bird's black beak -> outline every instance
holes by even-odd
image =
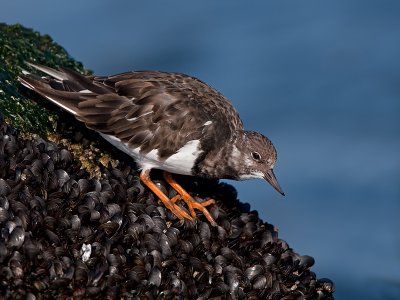
[[[273,169],[271,169],[264,173],[264,179],[272,185],[280,194],[284,196],[285,195],[277,180],[273,171]]]

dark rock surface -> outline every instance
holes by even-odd
[[[15,130],[3,123],[0,127],[0,292],[3,297],[14,299],[85,298],[105,297],[111,299],[125,298],[192,299],[332,299],[333,284],[327,279],[318,280],[310,268],[314,263],[313,257],[296,255],[285,241],[279,239],[277,232],[272,225],[262,222],[256,213],[236,200],[235,190],[231,186],[212,181],[202,181],[192,178],[186,178],[186,187],[196,195],[224,199],[210,209],[219,226],[213,228],[202,215],[196,222],[180,222],[169,212],[140,184],[135,170],[123,162],[116,168],[102,168],[103,179],[90,178],[88,173],[80,168],[80,164],[68,150],[42,139],[26,140],[19,138]],[[161,179],[158,184],[165,186]]]
[[[48,141],[45,135],[54,130],[64,139],[68,139],[86,149],[93,149],[92,142],[99,139],[98,135],[84,128],[70,117],[64,115],[39,97],[20,87],[15,78],[25,68],[24,61],[34,61],[54,67],[61,65],[83,70],[81,65],[70,58],[66,52],[48,37],[18,25],[8,26],[0,23],[0,56],[3,63],[0,67],[0,110],[14,127],[8,125],[0,117],[0,298],[17,299],[102,299],[332,299],[333,283],[327,279],[318,279],[310,269],[314,262],[313,257],[297,255],[284,240],[279,240],[277,230],[270,224],[264,223],[248,205],[238,202],[234,188],[222,183],[181,176],[176,178],[189,191],[202,199],[214,198],[218,203],[209,209],[219,226],[213,228],[201,214],[195,222],[180,222],[146,189],[140,184],[133,161],[104,142],[96,142],[99,148],[106,150],[119,160],[119,164],[98,164],[100,177],[92,177],[82,164],[82,160],[65,147]],[[38,136],[21,137],[19,131],[42,134]],[[169,194],[174,195],[161,179],[157,183]]]

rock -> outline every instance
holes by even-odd
[[[212,227],[201,213],[195,222],[181,222],[162,205],[140,182],[132,159],[125,156],[118,164],[105,163],[96,165],[99,171],[96,177],[82,167],[82,163],[69,147],[47,140],[47,132],[63,130],[63,138],[71,140],[78,139],[84,152],[92,147],[90,141],[98,137],[78,124],[69,125],[68,119],[62,121],[36,96],[23,89],[16,80],[16,76],[26,67],[23,61],[30,60],[53,66],[63,65],[82,71],[82,66],[71,59],[63,49],[52,42],[50,38],[19,26],[8,26],[0,24],[0,55],[6,65],[1,65],[0,109],[17,130],[0,118],[0,292],[1,298],[18,299],[90,298],[127,299],[155,298],[160,299],[333,299],[334,284],[328,279],[318,279],[310,269],[314,263],[313,257],[298,254],[289,247],[287,242],[280,239],[274,226],[260,220],[256,211],[251,211],[249,205],[238,201],[235,189],[231,186],[217,181],[181,176],[177,178],[188,191],[201,198],[212,197],[218,202],[209,209],[219,226]],[[158,184],[172,195],[170,188],[159,179]],[[106,147],[113,154],[113,149],[105,144],[99,144],[100,148]],[[18,131],[26,132],[23,138]],[[33,132],[39,135],[28,135]]]
[[[50,131],[54,131],[57,118],[57,114],[44,108],[46,101],[33,93],[29,92],[20,85],[17,80],[18,75],[24,70],[28,70],[34,72],[24,63],[28,61],[40,63],[53,67],[62,66],[71,68],[81,72],[85,72],[82,64],[72,59],[62,47],[53,42],[51,38],[47,35],[41,35],[37,32],[19,25],[7,25],[0,22],[0,110],[3,114],[8,122],[18,129],[24,132],[45,134]]]

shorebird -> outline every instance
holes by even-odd
[[[19,77],[20,82],[73,115],[91,129],[96,131],[111,144],[134,158],[141,170],[140,179],[151,191],[155,193],[167,208],[181,220],[186,219],[193,221],[196,216],[195,209],[200,210],[212,225],[217,225],[206,207],[216,202],[212,199],[202,202],[197,201],[173,179],[171,173],[209,178],[243,180],[259,178],[266,180],[280,193],[284,194],[273,172],[277,157],[276,149],[268,138],[257,132],[245,130],[237,111],[223,95],[199,79],[180,73],[153,71],[133,71],[110,76],[87,76],[66,68],[55,69],[41,65],[29,63],[30,66],[45,73],[51,77],[41,77],[26,73]],[[162,192],[150,178],[150,172],[153,168],[163,170],[164,177],[170,186],[177,191],[179,197],[170,198]],[[183,199],[188,207],[189,213],[176,204],[177,199]]]

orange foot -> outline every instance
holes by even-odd
[[[195,213],[194,209],[197,209],[201,211],[211,224],[212,226],[216,226],[217,224],[214,220],[209,212],[205,207],[215,203],[215,200],[211,199],[201,203],[197,201],[182,187],[173,179],[171,174],[168,172],[164,172],[164,177],[166,181],[170,184],[175,191],[177,191],[182,198],[187,204],[191,215],[194,219],[196,217],[196,213]],[[172,200],[174,203],[177,199],[177,198],[176,195]]]
[[[185,191],[172,177],[170,173],[164,171],[164,178],[179,194],[171,199],[160,190],[156,185],[150,178],[150,170],[143,170],[140,174],[140,178],[143,183],[153,192],[154,192],[168,209],[181,220],[187,219],[193,222],[196,215],[194,209],[197,209],[201,211],[213,226],[216,226],[217,224],[212,217],[208,211],[205,207],[216,202],[211,199],[202,203],[198,202]],[[184,210],[175,203],[181,197],[188,205],[191,216]]]
[[[155,183],[151,181],[150,176],[150,170],[143,170],[140,174],[140,178],[145,185],[153,192],[155,193],[167,208],[181,220],[187,219],[193,221],[195,220],[181,208],[177,205],[175,203],[176,200],[172,201],[157,187]]]

